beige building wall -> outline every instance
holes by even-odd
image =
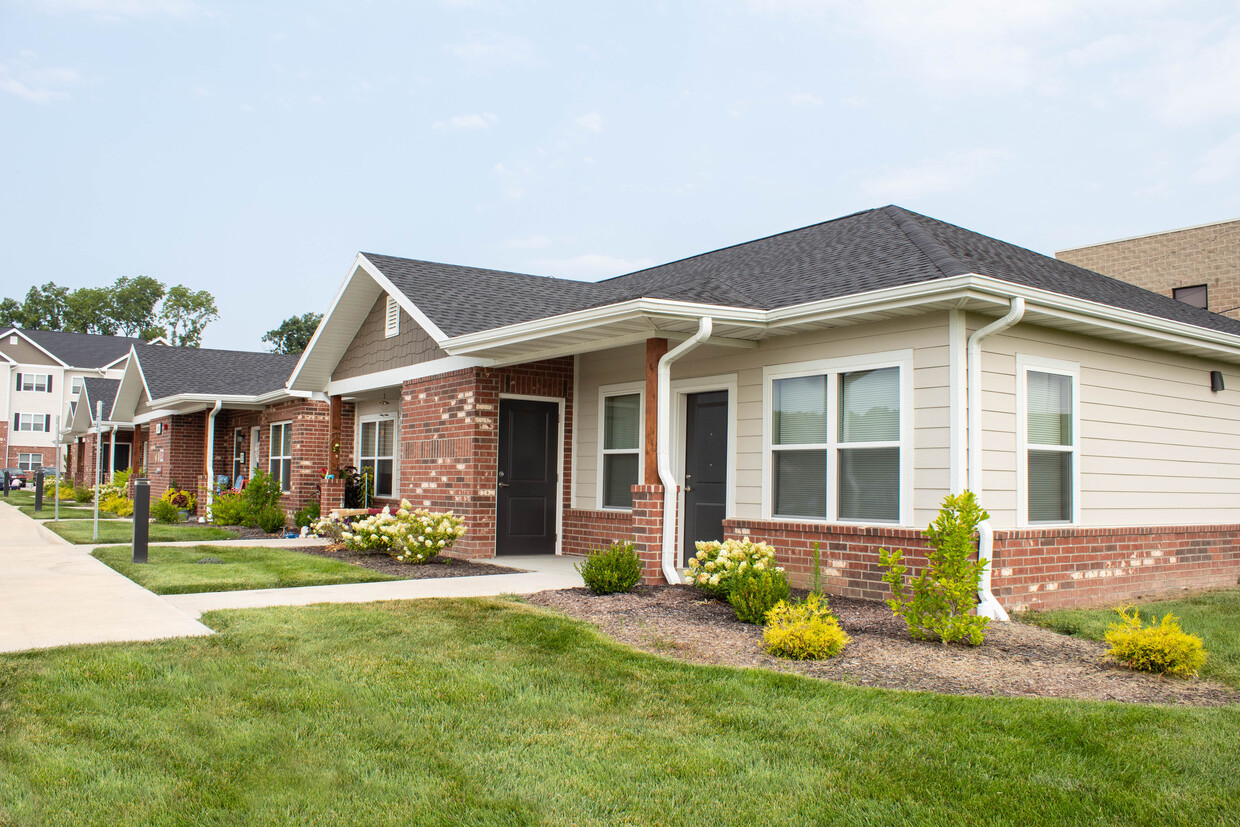
[[[1240,219],[1060,251],[1055,255],[1059,259],[1171,297],[1175,288],[1205,284],[1208,288],[1208,309],[1240,320]]]
[[[913,475],[913,526],[923,527],[932,519],[949,488],[948,428],[949,424],[947,313],[936,314],[768,339],[752,349],[703,346],[672,366],[673,391],[678,381],[734,374],[737,389],[736,432],[736,510],[730,517],[761,519],[763,495],[763,368],[788,364],[906,350],[912,350],[913,395],[912,426]],[[644,344],[579,356],[575,439],[574,506],[590,510],[597,507],[599,464],[599,408],[600,386],[644,381]],[[683,431],[677,440],[683,449]]]
[[[998,529],[1018,525],[1018,498],[1025,496],[1023,481],[1018,479],[1019,456],[1017,358],[1076,366],[1079,376],[1080,525],[1095,527],[1240,523],[1240,367],[1022,324],[985,339],[983,408],[984,450],[983,502]],[[1217,393],[1210,390],[1210,370],[1222,370],[1227,389]],[[971,327],[986,320],[970,316]]]

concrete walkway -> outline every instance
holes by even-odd
[[[13,506],[0,502],[0,651],[16,651],[74,644],[146,640],[211,634],[211,630],[191,616],[144,589],[24,515]]]
[[[488,575],[270,589],[173,595],[163,597],[167,602],[195,617],[211,610],[332,603],[350,603],[405,599],[471,597],[526,593],[583,586],[583,580],[573,567],[576,558],[557,556],[517,556],[497,558],[494,563],[522,570],[519,574]]]
[[[160,596],[149,592],[89,555],[95,545],[72,545],[10,505],[0,502],[0,653],[67,645],[151,640],[212,634],[212,630],[196,620],[205,611],[322,603],[346,603],[401,599],[468,597],[527,593],[580,586],[584,583],[573,567],[576,558],[553,556],[502,557],[493,562],[522,571],[516,574],[493,575]],[[161,543],[157,545],[258,546],[301,547],[324,544],[316,538]]]

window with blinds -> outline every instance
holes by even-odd
[[[1028,522],[1070,522],[1073,514],[1073,481],[1075,457],[1075,424],[1073,420],[1073,376],[1029,370],[1026,375],[1027,423],[1027,466]]]
[[[395,421],[391,419],[362,421],[360,428],[359,468],[369,472],[372,497],[394,498],[395,442]]]
[[[632,507],[632,486],[638,484],[641,464],[642,410],[642,394],[632,393],[603,396],[603,404],[601,482],[600,500],[603,508],[619,508],[628,509]]]
[[[771,386],[771,500],[773,516],[821,519],[896,521],[900,519],[901,443],[900,368],[895,366],[863,371],[820,374],[774,379]]]
[[[385,319],[385,338],[389,338],[395,336],[399,333],[400,309],[399,305],[395,299],[391,296],[386,296]]]

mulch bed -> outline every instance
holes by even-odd
[[[853,640],[839,656],[828,661],[790,661],[772,657],[762,650],[762,628],[737,621],[730,605],[716,601],[687,586],[639,586],[627,594],[596,596],[584,588],[542,592],[528,596],[529,601],[595,624],[607,635],[640,649],[692,663],[764,668],[864,686],[986,696],[1046,697],[1148,703],[1216,706],[1240,702],[1240,693],[1211,682],[1156,677],[1113,666],[1104,659],[1106,644],[1064,635],[1017,622],[990,624],[984,644],[978,647],[915,640],[883,602],[831,596],[830,607]]]
[[[297,547],[292,549],[301,553],[330,558],[405,579],[420,579],[520,573],[517,569],[486,563],[482,563],[440,555],[425,563],[415,564],[402,563],[385,554],[360,554],[349,550],[342,545]]]

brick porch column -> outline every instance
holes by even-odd
[[[325,479],[321,482],[320,491],[320,512],[323,517],[329,516],[332,511],[342,508],[344,504],[345,481],[341,479]]]
[[[210,478],[205,475],[201,475],[197,478],[196,491],[196,503],[195,516],[202,517],[206,517],[207,513],[207,496],[211,482]]]
[[[633,534],[635,550],[643,566],[642,584],[651,584],[664,583],[661,564],[663,515],[663,485],[632,485],[633,502],[632,507]]]

